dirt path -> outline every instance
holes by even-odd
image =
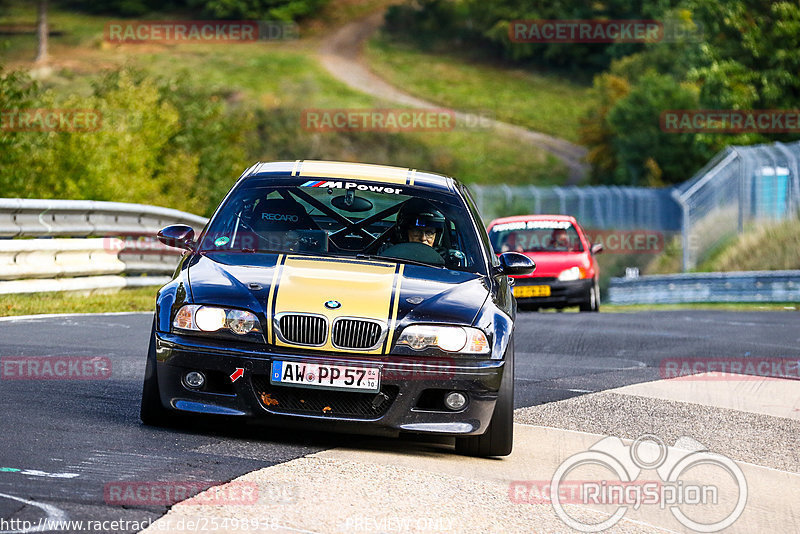
[[[336,31],[323,41],[319,54],[322,65],[336,78],[354,89],[391,102],[418,108],[442,107],[434,103],[411,95],[390,84],[370,71],[363,60],[363,47],[368,38],[381,26],[383,19],[383,12],[378,12],[365,18],[348,24]],[[588,166],[582,161],[586,154],[586,149],[562,139],[500,121],[490,120],[490,124],[497,130],[521,141],[548,151],[563,161],[569,171],[567,185],[576,185],[588,174]],[[455,112],[459,121],[467,120],[468,114]]]

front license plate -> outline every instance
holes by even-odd
[[[541,297],[547,297],[551,295],[551,290],[550,286],[544,285],[534,285],[532,286],[515,286],[513,290],[514,296],[518,298]]]
[[[273,361],[270,383],[322,389],[328,389],[370,392],[380,392],[380,368],[374,367],[364,367],[315,364],[303,362]]]

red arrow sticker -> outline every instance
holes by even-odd
[[[235,382],[244,375],[244,368],[236,368],[236,370],[230,376],[231,382]]]

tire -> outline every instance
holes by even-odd
[[[514,351],[512,338],[509,344],[500,388],[493,415],[486,432],[482,435],[471,436],[456,438],[456,452],[464,455],[482,457],[508,456],[511,452],[513,447],[513,419],[514,397]]]
[[[588,295],[587,300],[580,304],[579,307],[580,311],[585,312],[599,312],[600,306],[600,299],[599,288],[596,280],[589,291]]]
[[[173,423],[174,417],[162,404],[158,387],[156,357],[155,334],[155,320],[152,328],[146,363],[145,375],[143,383],[140,413],[140,419],[145,425],[156,426],[169,426]]]

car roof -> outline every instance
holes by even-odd
[[[335,161],[305,160],[295,161],[260,162],[247,169],[240,179],[245,179],[257,176],[320,178],[374,182],[411,186],[454,192],[457,181],[451,177],[435,173],[406,168],[382,165]]]
[[[540,221],[544,220],[564,222],[570,222],[576,225],[578,224],[575,217],[567,215],[545,214],[530,214],[528,215],[524,215],[512,216],[495,219],[489,223],[490,227],[496,224],[515,222]]]

